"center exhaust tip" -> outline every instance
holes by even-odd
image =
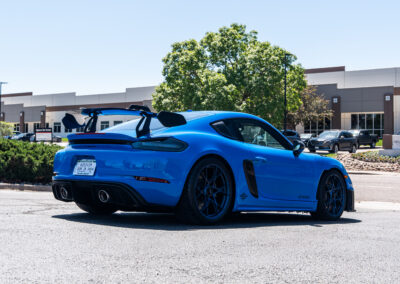
[[[110,196],[108,192],[104,190],[99,190],[98,193],[99,200],[103,203],[107,203],[110,199]]]
[[[67,188],[63,186],[61,186],[59,190],[60,195],[62,199],[67,200],[69,199],[69,192]]]

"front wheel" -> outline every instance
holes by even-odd
[[[376,142],[372,142],[370,145],[371,148],[375,148],[376,146]]]
[[[207,225],[214,224],[220,221],[230,212],[233,199],[233,190],[232,177],[229,171],[223,162],[216,158],[205,158],[196,164],[191,171],[189,175],[180,201],[177,207],[176,216],[182,221],[186,223]]]
[[[98,215],[109,215],[114,213],[118,210],[116,208],[112,207],[101,206],[89,205],[78,203],[76,203],[77,206],[84,211],[85,211],[91,214]]]
[[[334,144],[332,148],[333,149],[328,152],[332,153],[337,153],[339,150],[339,146],[336,144]]]
[[[357,150],[357,146],[354,144],[353,144],[350,151],[348,152],[351,153],[356,153]]]
[[[315,212],[311,212],[311,216],[316,219],[333,221],[338,220],[341,216],[344,210],[346,202],[346,187],[344,179],[342,175],[336,170],[332,170],[325,174],[322,178],[318,187],[317,197],[318,201],[317,209]]]

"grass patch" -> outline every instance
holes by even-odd
[[[337,154],[335,153],[330,153],[325,155],[326,157],[335,158],[336,159],[337,158]]]
[[[378,146],[382,147],[382,139],[378,139],[380,140],[376,143],[376,146]]]
[[[68,138],[62,138],[62,142],[68,142]]]
[[[375,162],[392,163],[396,163],[400,164],[400,156],[395,157],[387,156],[380,156],[378,152],[376,151],[367,151],[369,152],[365,152],[352,154],[352,158],[368,162]]]

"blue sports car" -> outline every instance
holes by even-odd
[[[56,199],[67,202],[73,201],[82,209],[92,214],[111,214],[117,211],[174,212],[181,221],[198,224],[212,224],[220,221],[231,212],[252,211],[289,211],[310,212],[312,217],[325,220],[338,220],[344,211],[354,211],[354,190],[349,176],[342,164],[337,160],[312,154],[302,153],[304,146],[300,141],[291,142],[269,123],[258,117],[249,114],[220,111],[192,111],[176,113],[165,112],[155,113],[143,106],[132,105],[129,109],[102,108],[81,110],[89,119],[86,125],[80,125],[72,115],[67,113],[63,121],[66,128],[84,128],[85,132],[68,135],[69,145],[56,154],[54,162],[53,192]],[[96,133],[97,119],[101,115],[137,115],[141,117]]]

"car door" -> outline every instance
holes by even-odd
[[[368,139],[369,141],[369,137],[368,133],[369,135],[368,131],[360,131],[360,135],[359,138],[360,144],[367,144],[369,143]]]
[[[279,132],[268,125],[260,121],[252,119],[237,119],[235,122],[239,139],[248,144],[248,158],[253,164],[258,191],[261,198],[277,200],[308,201],[313,199],[315,191],[315,182],[314,155],[302,154],[296,157],[291,150],[292,146]]]
[[[350,147],[350,143],[344,131],[341,131],[339,134],[339,146],[340,150],[349,150],[351,146]]]

